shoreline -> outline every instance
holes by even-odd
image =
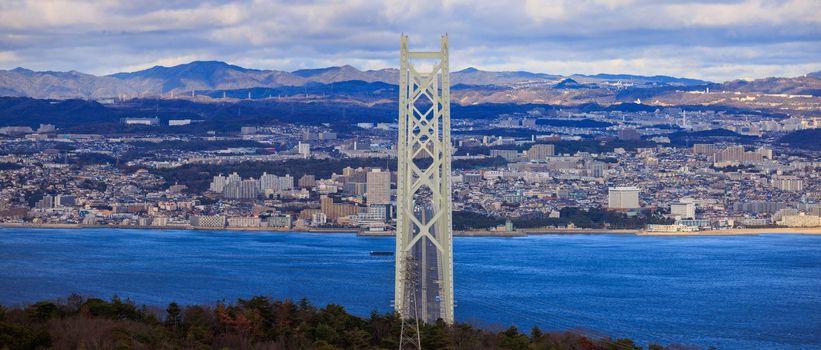
[[[655,232],[642,231],[636,234],[642,236],[733,236],[750,235],[773,234],[790,234],[813,235],[821,235],[821,227],[809,227],[807,228],[760,228],[738,229],[728,229],[710,230],[691,232]]]
[[[151,226],[129,225],[96,225],[74,224],[40,224],[18,223],[0,223],[0,228],[18,228],[29,229],[33,228],[42,229],[125,229],[148,230],[186,230],[209,231],[234,231],[257,232],[284,233],[326,233],[330,234],[345,233],[357,233],[360,231],[355,228],[323,228],[301,229],[290,229],[267,227],[207,227],[185,226]]]
[[[605,234],[631,235],[638,236],[735,236],[746,235],[781,234],[821,235],[821,226],[811,228],[763,228],[710,230],[691,232],[651,232],[642,230],[620,229],[586,229],[582,228],[566,229],[545,228],[541,229],[526,229],[510,231],[471,230],[453,232],[453,237],[521,237],[545,235]],[[0,228],[48,229],[129,229],[164,230],[233,231],[271,233],[311,233],[344,234],[354,233],[358,236],[371,237],[394,237],[394,231],[368,231],[355,228],[329,228],[292,229],[264,227],[220,227],[166,226],[110,225],[57,224],[6,223],[0,223]]]

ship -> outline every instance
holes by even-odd
[[[370,251],[370,255],[373,256],[393,256],[394,254],[394,252],[388,251]]]

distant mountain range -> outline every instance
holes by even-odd
[[[196,61],[170,67],[156,66],[145,70],[100,76],[76,72],[34,71],[22,68],[0,71],[0,96],[29,97],[43,99],[79,99],[109,100],[119,98],[189,98],[193,91],[198,98],[220,98],[224,96],[235,99],[270,97],[287,98],[293,100],[338,100],[369,104],[389,101],[396,98],[398,70],[394,68],[361,71],[349,65],[292,71],[250,69],[218,61]],[[725,97],[696,96],[682,92],[697,90],[768,93],[773,94],[800,94],[821,96],[821,71],[794,78],[769,78],[752,81],[733,81],[720,84],[694,79],[665,76],[645,76],[621,74],[572,75],[566,76],[520,71],[497,72],[480,70],[472,67],[451,73],[452,97],[456,102],[465,105],[488,103],[526,103],[568,105],[588,103],[610,104],[646,100],[662,105],[689,103],[706,104],[733,102]]]
[[[398,70],[393,68],[361,71],[349,65],[314,69],[304,69],[291,72],[276,70],[262,70],[246,68],[218,61],[195,61],[190,63],[170,67],[156,66],[142,71],[118,73],[105,76],[96,76],[75,71],[65,72],[42,71],[37,72],[22,68],[0,71],[0,95],[61,99],[75,98],[100,99],[126,96],[130,98],[148,96],[189,94],[192,90],[201,91],[232,90],[254,88],[271,88],[317,84],[326,84],[347,81],[381,82],[396,85],[398,78]],[[451,85],[500,86],[558,83],[563,76],[521,71],[500,72],[484,71],[472,67],[451,73]],[[595,83],[616,80],[643,84],[648,83],[659,83],[677,85],[699,85],[709,83],[700,80],[658,76],[651,77],[600,74],[591,76],[578,75],[573,77],[586,83]]]

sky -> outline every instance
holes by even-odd
[[[519,0],[472,1],[462,0],[366,1],[362,0],[246,1],[166,0],[119,1],[1,0],[0,5],[0,69],[23,67],[35,70],[77,71],[99,75],[186,63],[195,60],[219,60],[249,68],[289,70],[349,64],[360,69],[377,69],[398,66],[399,33],[407,33],[412,50],[435,49],[442,34],[449,35],[451,71],[472,67],[487,70],[521,70],[562,75],[606,73],[677,76],[720,81],[778,76],[798,76],[821,69],[821,0]]]

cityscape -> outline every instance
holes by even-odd
[[[131,3],[57,0],[11,2],[0,6],[0,349],[563,349],[574,350],[819,349],[821,342],[821,105],[821,3],[809,0],[773,1],[657,2],[644,0],[571,2],[550,0],[377,2],[373,1],[190,1]]]
[[[453,127],[453,196],[457,235],[507,235],[558,229],[629,229],[644,232],[707,232],[729,228],[820,227],[821,167],[817,151],[804,151],[780,142],[779,136],[789,132],[815,131],[821,124],[821,117],[807,116],[776,120],[756,117],[743,121],[714,119],[715,111],[691,112],[677,108],[658,108],[651,112],[594,112],[552,111],[536,108],[524,112],[483,119],[460,120]],[[390,234],[395,227],[397,123],[358,123],[353,130],[343,135],[326,126],[287,126],[250,125],[215,136],[66,134],[51,124],[3,127],[3,164],[0,220],[9,225],[53,225],[300,230],[351,230],[366,234]],[[584,211],[603,209],[621,217],[617,222],[593,222],[562,217],[563,207]],[[163,177],[190,169],[202,169],[195,178]],[[122,124],[146,123],[149,131],[156,119],[124,118]],[[186,143],[198,145],[191,147],[172,147],[149,152],[144,149]],[[548,123],[576,125],[588,123],[594,126],[555,126]]]

